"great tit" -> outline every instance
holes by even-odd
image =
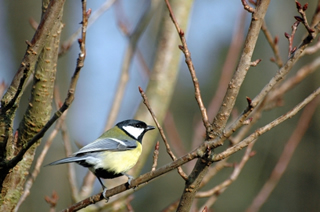
[[[72,155],[72,156],[58,160],[47,165],[55,165],[74,162],[87,168],[94,173],[102,186],[104,199],[107,188],[102,182],[100,178],[109,179],[118,177],[124,175],[128,176],[128,183],[130,184],[133,177],[125,173],[136,164],[141,154],[142,150],[141,142],[144,135],[147,131],[155,129],[154,127],[148,125],[142,121],[130,119],[118,123],[112,128],[103,133],[100,137],[91,143],[83,147]]]

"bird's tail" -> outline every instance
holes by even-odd
[[[44,166],[48,166],[55,165],[68,163],[75,162],[83,161],[85,159],[81,157],[68,157],[66,158],[65,158],[58,160]]]

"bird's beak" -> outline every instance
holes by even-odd
[[[148,125],[146,129],[146,131],[152,130],[156,128],[155,127],[150,125]]]

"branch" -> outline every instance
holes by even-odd
[[[157,164],[159,153],[159,142],[158,140],[155,146],[155,149],[153,155],[153,163],[151,171],[155,171],[157,166]]]
[[[294,36],[297,30],[298,24],[299,26],[300,21],[296,21],[292,26],[292,31],[290,36],[289,34],[285,32],[284,34],[287,39],[288,39],[289,45],[288,58],[290,58],[292,54],[296,51],[296,47],[293,47],[293,42]]]
[[[180,50],[184,53],[185,57],[185,61],[189,69],[194,86],[195,92],[195,97],[199,107],[201,114],[204,126],[205,126],[207,132],[206,137],[210,137],[209,131],[210,133],[212,129],[212,127],[208,119],[206,109],[203,103],[199,86],[199,84],[195,71],[191,57],[191,53],[189,51],[184,34],[184,31],[180,28],[178,23],[174,15],[170,4],[168,0],[165,0],[168,9],[170,14],[171,19],[175,26],[180,38],[182,45],[183,46],[179,46]]]
[[[310,36],[312,36],[312,33],[316,31],[315,30],[309,26],[305,12],[306,11],[308,7],[308,3],[306,3],[303,7],[297,0],[296,2],[296,6],[298,11],[302,17],[296,16],[294,17],[297,19],[301,22],[302,22],[302,23],[305,27]]]
[[[162,138],[166,147],[167,152],[173,161],[174,161],[177,159],[171,150],[170,146],[167,140],[163,130],[156,117],[154,113],[149,104],[147,97],[141,87],[139,87],[139,92],[140,92],[143,99],[144,104],[145,104],[149,111],[151,115],[154,120]],[[181,167],[178,167],[178,172],[181,177],[185,180],[187,180],[187,176],[183,171]]]
[[[208,112],[208,117],[214,117],[217,113],[222,102],[230,81],[238,60],[244,40],[245,20],[247,14],[243,9],[238,19],[238,23],[235,26],[233,34],[231,43],[229,47],[228,52],[221,71],[221,75],[214,96],[210,102],[207,112]],[[192,140],[192,149],[197,148],[203,140],[202,138],[205,132],[204,132],[202,127],[202,123],[199,121],[196,125],[193,139]]]
[[[312,33],[312,37],[308,34],[303,40],[299,46],[291,56],[286,63],[276,74],[264,87],[256,97],[252,100],[250,105],[246,108],[238,118],[238,119],[231,124],[224,130],[223,137],[227,138],[234,132],[243,125],[243,123],[254,109],[256,106],[260,104],[274,87],[282,81],[292,68],[293,66],[300,58],[302,56],[305,49],[313,40],[316,35],[317,35],[317,31],[314,33]],[[218,139],[219,140],[211,141],[209,145],[214,147],[217,146],[221,145],[223,141]]]
[[[265,22],[264,21],[261,27],[261,31],[262,30],[268,42],[274,53],[276,59],[272,58],[271,61],[275,60],[274,61],[278,66],[280,69],[283,65],[283,62],[280,56],[280,53],[278,43],[278,36],[276,36],[273,40],[273,38],[270,32],[267,27]]]

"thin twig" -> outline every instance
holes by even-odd
[[[264,185],[257,196],[256,196],[251,204],[246,211],[251,212],[259,211],[261,207],[266,201],[274,189],[277,185],[280,179],[283,175],[292,157],[294,152],[301,140],[303,136],[307,130],[311,120],[319,103],[320,98],[318,97],[315,99],[306,106],[301,115],[295,130],[294,131],[286,144],[277,164],[273,170],[269,179]]]
[[[290,36],[289,34],[285,32],[284,34],[286,38],[287,38],[289,43],[288,58],[290,58],[292,54],[296,51],[297,48],[292,46],[294,45],[293,44],[294,36],[297,30],[298,24],[299,26],[300,21],[296,21],[292,26],[292,31]]]
[[[139,87],[139,92],[140,92],[143,99],[143,103],[145,104],[151,115],[154,121],[155,122],[158,129],[166,147],[167,152],[174,162],[177,158],[176,157],[171,150],[170,146],[167,140],[163,130],[156,117],[151,107],[150,106],[146,95],[141,87]],[[178,167],[178,172],[183,179],[186,180],[187,180],[188,177],[187,176],[183,171],[181,167]]]
[[[264,21],[261,27],[261,29],[263,32],[268,42],[274,53],[275,59],[272,59],[278,66],[280,69],[283,65],[283,62],[280,56],[280,53],[278,43],[278,37],[277,35],[274,39],[272,36],[266,25],[266,22]]]
[[[159,142],[158,140],[155,146],[155,149],[153,153],[153,163],[151,171],[155,171],[157,166],[157,164],[159,153]]]
[[[237,20],[239,21],[235,25],[232,38],[224,64],[221,71],[221,75],[215,92],[214,96],[210,102],[207,110],[209,119],[212,119],[216,115],[223,100],[225,94],[228,87],[228,84],[236,67],[240,52],[243,45],[244,39],[245,19],[248,13],[242,9],[240,16]],[[192,140],[192,149],[193,149],[200,145],[203,140],[202,138],[206,131],[203,130],[201,121],[196,121],[198,122],[194,128],[195,128],[194,132],[194,136]]]
[[[184,31],[180,28],[178,23],[175,17],[170,4],[168,0],[165,0],[168,9],[170,14],[171,19],[175,26],[180,38],[182,45],[183,46],[179,46],[180,50],[184,53],[185,57],[185,61],[189,69],[194,86],[195,93],[195,97],[199,107],[201,114],[204,126],[206,129],[206,136],[210,138],[210,133],[212,130],[212,126],[209,121],[206,109],[203,103],[199,86],[198,78],[197,78],[196,74],[191,57],[191,53],[189,51],[184,34]]]
[[[297,19],[304,25],[307,30],[307,31],[312,37],[312,33],[316,31],[310,27],[308,23],[305,11],[306,11],[308,7],[308,3],[304,4],[304,6],[302,6],[297,0],[296,2],[296,6],[298,11],[302,17],[296,16],[294,17]]]

